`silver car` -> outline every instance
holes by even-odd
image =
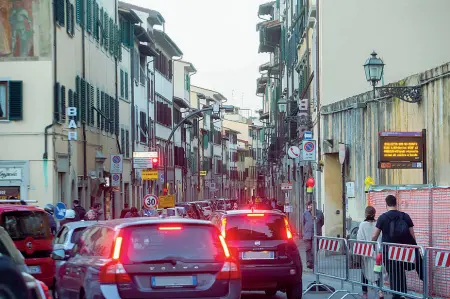
[[[54,239],[53,244],[53,250],[64,249],[66,256],[69,256],[75,244],[82,234],[86,228],[98,222],[96,221],[77,221],[64,224],[59,230]],[[59,298],[57,288],[58,290],[58,274],[61,267],[65,262],[65,260],[55,260],[55,272],[56,274],[54,279],[53,298]]]

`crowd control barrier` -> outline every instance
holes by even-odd
[[[332,294],[327,298],[344,298],[350,296],[358,298],[362,291],[381,292],[385,294],[389,294],[388,298],[394,297],[401,297],[417,299],[450,299],[450,249],[390,243],[382,243],[350,239],[323,237],[315,236],[316,246],[314,269],[316,281],[305,290],[304,295],[318,286]],[[329,281],[333,281],[341,287],[336,290],[320,281],[322,277]]]

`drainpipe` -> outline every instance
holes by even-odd
[[[316,90],[317,112],[317,123],[318,133],[317,140],[318,146],[317,151],[318,155],[317,155],[319,162],[321,159],[321,129],[320,100],[320,58],[319,54],[320,54],[319,48],[320,42],[319,44],[320,24],[319,20],[320,12],[319,7],[320,1],[317,1],[316,6],[316,11],[317,16],[316,21],[316,71],[315,77],[317,78],[316,85]],[[321,193],[321,184],[322,186],[321,177],[321,172],[317,177],[317,192],[319,192],[318,197],[317,195],[318,201],[318,208],[320,208],[322,204],[321,199],[322,198]]]
[[[86,130],[86,126],[84,123],[82,127],[83,141],[83,172],[84,180],[86,180],[88,175],[87,172],[87,145]],[[85,38],[85,29],[84,24],[81,24],[82,34],[82,78],[86,79],[86,63]],[[82,4],[83,8],[82,8],[84,11],[84,4]],[[86,198],[85,201],[86,203]]]
[[[135,77],[134,62],[135,58],[135,54],[134,39],[133,40],[133,46],[130,50],[130,64],[131,64],[130,68],[131,76],[130,75],[131,81],[131,112],[132,110],[131,119],[132,128],[131,131],[131,136],[132,152],[133,154],[135,150],[135,146],[136,136],[137,132],[135,132],[136,128],[136,121],[135,117],[136,113],[135,108],[134,89],[135,83],[134,84]],[[131,178],[133,189],[131,190],[135,191],[135,172],[134,165],[132,165]],[[133,196],[135,192],[132,192],[132,196],[136,201],[138,199]]]

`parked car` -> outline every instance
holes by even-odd
[[[206,201],[199,201],[191,202],[197,205],[200,208],[203,215],[205,219],[210,219],[211,213],[212,213],[212,209],[210,203],[211,202],[204,200]]]
[[[42,282],[38,280],[28,273],[28,268],[25,263],[25,259],[15,246],[13,241],[2,226],[0,229],[0,283],[3,288],[9,288],[7,292],[2,292],[2,296],[8,293],[13,295],[17,299],[45,299],[50,298],[47,286]],[[8,296],[4,297],[1,298],[11,298]]]
[[[51,258],[53,234],[51,232],[48,215],[44,210],[34,206],[7,204],[0,204],[0,223],[11,238],[17,248],[25,258],[25,262],[29,268],[29,272],[36,278],[44,282],[47,286],[52,287],[55,268],[54,262]]]
[[[218,229],[209,221],[178,218],[127,218],[108,221],[101,221],[86,229],[74,247],[71,256],[67,257],[63,249],[55,250],[52,255],[55,260],[67,260],[57,274],[62,287],[58,289],[60,298],[217,298],[239,299],[241,291],[241,277],[238,263],[230,256],[228,248]]]
[[[185,211],[186,209],[187,216],[188,218],[195,219],[201,219],[203,218],[202,214],[199,209],[195,204],[183,202],[184,203],[176,203],[175,207],[184,207]]]
[[[303,269],[300,254],[294,241],[293,234],[285,214],[276,210],[234,210],[230,211],[218,211],[212,215],[211,222],[219,228],[229,247],[231,255],[240,260],[242,275],[242,289],[250,291],[265,291],[268,296],[273,296],[279,291],[285,291],[288,299],[297,299],[302,297],[302,273]]]
[[[98,222],[96,221],[78,221],[64,224],[59,230],[54,240],[53,247],[53,251],[63,249],[66,256],[70,256],[73,248],[75,244],[79,239],[86,228]],[[59,285],[59,281],[57,280],[59,276],[55,275],[53,283],[53,298],[59,298],[57,289]],[[65,262],[65,260],[55,260],[55,273],[58,273],[61,267]]]

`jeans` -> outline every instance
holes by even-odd
[[[314,266],[314,262],[313,247],[313,240],[304,240],[305,246],[306,255],[307,265],[309,265]]]

